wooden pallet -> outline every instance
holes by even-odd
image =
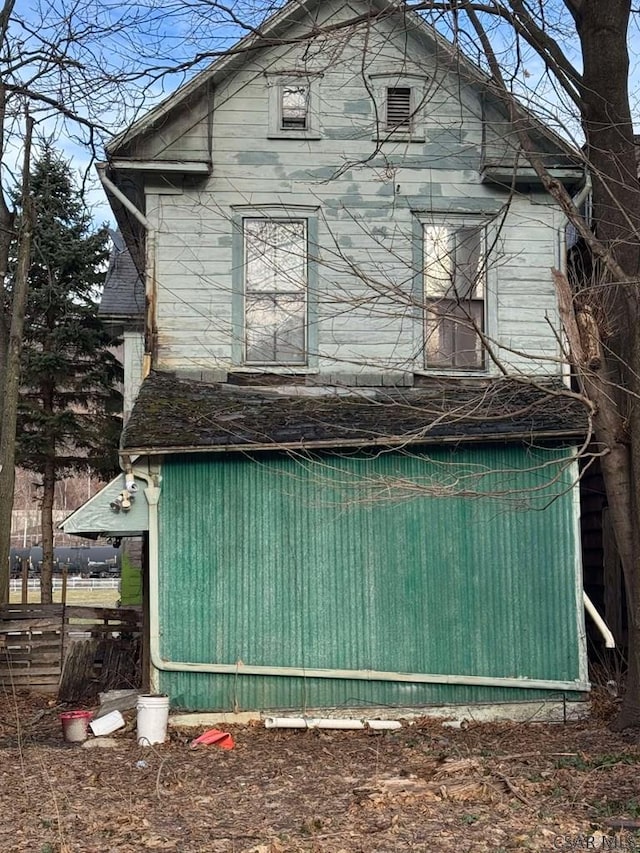
[[[141,612],[139,608],[111,608],[32,604],[11,604],[0,607],[0,685],[5,688],[57,694],[64,669],[63,663],[78,641],[90,641],[90,648],[97,650],[92,661],[90,652],[85,652],[83,673],[70,674],[67,683],[73,685],[72,692],[75,698],[90,686],[92,692],[104,682],[118,678],[113,670],[103,672],[104,649],[108,647],[110,660],[125,660],[127,654],[137,654],[141,633]],[[84,686],[82,679],[92,683]]]

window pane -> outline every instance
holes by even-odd
[[[425,362],[427,367],[437,367],[453,369],[482,369],[484,365],[484,350],[476,328],[482,330],[484,326],[484,303],[479,300],[461,302],[442,299],[435,301],[428,301],[426,305],[425,338]]]
[[[282,86],[281,94],[282,100],[281,104],[282,124],[282,128],[303,129],[307,128],[307,121],[309,94],[309,88],[305,85]]]
[[[245,246],[245,271],[247,292],[257,291],[284,292],[306,292],[306,224],[301,221],[278,221],[266,220],[244,220]]]
[[[285,363],[304,364],[306,359],[307,241],[306,220],[244,219],[245,261],[245,360],[251,363]]]
[[[306,363],[305,343],[306,305],[304,298],[271,294],[265,295],[246,296],[245,304],[246,361],[258,363]]]
[[[483,297],[484,284],[483,229],[476,227],[463,227],[456,230],[455,234],[456,242],[456,296],[463,299]]]
[[[446,226],[424,226],[424,260],[425,294],[428,298],[445,297],[452,291],[454,282],[454,259],[455,255],[452,230]]]
[[[424,259],[425,295],[430,298],[446,297],[452,299],[482,299],[484,294],[484,262],[483,245],[484,231],[483,227],[460,227],[456,229],[449,226],[424,226]]]

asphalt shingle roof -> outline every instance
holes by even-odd
[[[454,441],[502,441],[528,439],[576,439],[586,434],[588,422],[586,408],[557,381],[543,384],[507,379],[490,380],[462,383],[458,380],[435,380],[425,388],[299,388],[240,386],[228,383],[211,383],[179,378],[171,373],[152,372],[143,384],[122,438],[124,451],[154,453],[215,450],[242,450],[440,443]]]
[[[110,258],[110,263],[98,312],[102,318],[120,319],[144,317],[145,299],[144,284],[140,277],[129,252],[122,243],[114,243]]]

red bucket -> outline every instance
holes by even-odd
[[[92,717],[92,712],[77,710],[62,713],[60,716],[65,741],[73,743],[83,742],[87,739],[88,725]]]

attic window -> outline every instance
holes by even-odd
[[[284,85],[281,89],[281,128],[284,130],[307,130],[308,124],[309,87],[305,85]]]
[[[411,128],[412,111],[411,106],[411,88],[403,87],[395,87],[386,89],[386,127],[388,131],[399,130],[409,131]]]
[[[267,137],[271,139],[303,139],[308,140],[321,138],[321,130],[318,109],[320,101],[320,93],[319,89],[322,73],[295,70],[288,71],[275,71],[265,72],[268,95],[268,122]]]

